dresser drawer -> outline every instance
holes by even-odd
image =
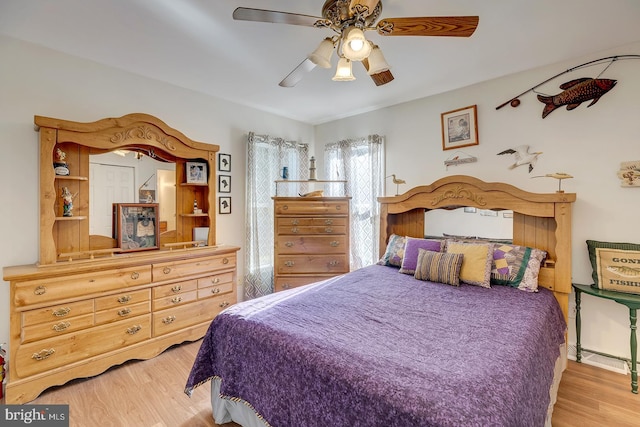
[[[88,294],[120,289],[121,288],[151,283],[151,266],[141,266],[139,267],[100,271],[91,273],[21,282],[16,284],[14,301],[15,307],[23,307],[34,304],[38,304],[54,300],[59,300],[88,295]]]
[[[327,255],[323,254],[319,255],[307,254],[309,255],[281,255],[276,257],[276,262],[275,269],[277,274],[317,273],[321,274],[326,273],[345,273],[349,271],[349,264],[346,254],[341,254]]]
[[[86,314],[93,314],[94,308],[94,303],[93,299],[92,299],[38,309],[26,311],[22,313],[22,325],[27,326],[34,325],[45,322],[54,322]]]
[[[218,269],[235,268],[236,264],[236,258],[235,254],[230,254],[211,257],[194,260],[184,260],[172,262],[156,264],[153,265],[153,280],[157,282],[166,280],[177,279],[204,273],[208,273]]]
[[[339,225],[335,226],[334,225],[330,226],[279,226],[276,230],[277,235],[321,235],[325,234],[330,235],[346,235],[347,227],[343,225]]]
[[[123,307],[117,307],[95,312],[95,324],[97,325],[109,323],[122,320],[128,318],[132,318],[140,315],[150,313],[150,303],[147,299],[147,301],[127,305]]]
[[[32,343],[21,345],[16,354],[16,360],[12,361],[16,367],[17,375],[22,378],[48,371],[57,367],[63,366],[98,355],[122,348],[151,338],[151,331],[150,314],[110,324],[87,329],[74,333],[72,338],[67,336],[46,339]]]
[[[348,215],[348,201],[318,200],[277,200],[274,205],[275,215],[320,215],[324,214],[329,215]]]
[[[211,297],[226,294],[234,291],[234,283],[229,282],[218,285],[198,289],[198,299],[202,299]]]
[[[122,308],[142,302],[150,302],[150,289],[143,289],[136,291],[126,292],[115,294],[109,296],[101,297],[95,299],[95,310],[96,312],[114,308]]]
[[[319,227],[334,226],[347,226],[347,217],[322,217],[318,218],[300,217],[280,217],[276,219],[277,227],[307,226],[315,226]]]
[[[91,327],[94,325],[94,315],[92,311],[90,314],[78,315],[63,319],[52,320],[37,325],[25,326],[22,331],[22,342],[26,343],[47,338],[58,336],[68,333],[73,332]]]
[[[198,290],[194,289],[194,290],[187,292],[182,292],[176,295],[168,296],[162,298],[154,299],[153,302],[153,310],[155,311],[164,309],[191,302],[196,301],[198,296]]]
[[[235,303],[235,294],[227,294],[181,306],[160,311],[153,314],[153,337],[158,336],[182,329],[186,327],[209,321],[225,308]]]
[[[174,296],[184,292],[188,292],[197,289],[198,282],[196,278],[192,280],[182,281],[169,284],[154,287],[152,292],[153,296],[153,299]]]
[[[343,235],[339,236],[277,236],[276,241],[276,251],[280,254],[317,254],[321,253],[330,254],[337,254],[344,253],[347,249],[347,237]]]
[[[332,276],[317,276],[319,275],[309,276],[297,275],[295,276],[279,276],[275,279],[274,290],[276,292],[280,291],[294,288],[302,286],[324,280]]]
[[[224,284],[229,284],[233,281],[233,277],[234,273],[232,272],[227,272],[219,274],[205,277],[204,277],[197,280],[198,286],[199,289]]]

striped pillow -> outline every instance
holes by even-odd
[[[459,286],[460,281],[459,276],[464,256],[463,254],[443,253],[419,249],[417,264],[414,276],[416,279],[447,284],[455,286]]]

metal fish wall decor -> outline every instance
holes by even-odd
[[[549,78],[496,107],[496,111],[508,104],[515,108],[521,104],[520,97],[530,92],[534,92],[539,87],[564,74],[583,68],[609,62],[603,71],[595,78],[584,77],[571,80],[559,86],[563,91],[555,95],[538,94],[537,99],[545,105],[542,114],[543,119],[556,109],[564,105],[568,111],[573,110],[586,101],[591,101],[588,107],[593,105],[605,94],[615,87],[617,80],[599,78],[615,61],[626,59],[640,59],[640,55],[616,55],[595,60],[584,63],[566,70]]]

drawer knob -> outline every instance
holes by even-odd
[[[162,270],[164,274],[169,274],[171,272],[171,268],[169,267],[164,267],[163,270]]]
[[[175,285],[175,286],[171,288],[171,291],[175,293],[180,292],[182,288],[181,285]]]
[[[56,317],[63,317],[70,313],[71,309],[67,307],[62,307],[57,309],[52,312],[52,315]]]
[[[57,332],[61,332],[67,329],[71,326],[69,322],[62,322],[52,326],[52,329]]]
[[[283,205],[282,209],[284,210],[288,210],[288,205]]]
[[[178,296],[176,297],[175,297],[170,301],[175,304],[182,302],[180,301],[182,301],[182,297]]]
[[[222,263],[225,264],[225,265],[229,263],[229,259],[225,257],[224,259],[223,257]]]
[[[221,303],[220,302],[219,307],[223,308],[229,306],[230,304],[231,303],[225,301]]]
[[[331,225],[333,224],[333,220],[331,219],[326,219],[325,221],[325,225]]]
[[[289,241],[288,240],[285,244],[286,247],[290,247],[289,248],[294,246],[294,243]]]
[[[341,210],[341,206],[339,205],[337,205],[336,208],[336,210]]]
[[[134,325],[134,326],[127,329],[126,331],[129,335],[133,335],[137,333],[142,329],[141,325]]]
[[[162,319],[162,322],[167,325],[173,323],[176,319],[176,317],[174,316],[169,316]]]
[[[52,349],[44,349],[37,353],[33,353],[32,358],[33,359],[37,361],[45,360],[46,359],[55,353],[55,349],[51,348]]]
[[[124,304],[129,302],[131,300],[131,296],[130,295],[126,295],[126,296],[119,297],[117,300],[120,304]]]
[[[294,219],[293,221],[292,219],[292,225],[299,225],[299,221],[298,219]]]
[[[211,288],[211,292],[212,294],[216,294],[220,293],[220,289],[218,288],[213,288],[212,290]]]
[[[326,233],[333,233],[333,228],[331,227],[326,227],[325,230]]]
[[[290,261],[285,261],[284,265],[287,267],[293,267],[295,263],[294,261],[288,260]]]
[[[46,293],[46,287],[42,285],[40,285],[34,289],[34,294],[37,295],[42,295]]]
[[[213,284],[218,284],[220,281],[220,279],[221,278],[217,277],[211,280],[212,285]]]
[[[126,308],[118,311],[117,313],[120,317],[124,317],[130,314],[131,313],[131,309],[130,308]]]
[[[339,242],[337,241],[331,241],[330,244],[331,247],[335,247],[339,246]]]
[[[135,280],[139,278],[139,276],[140,276],[138,272],[133,272],[131,275],[131,279]]]
[[[300,230],[296,227],[292,227],[292,230],[291,228],[292,233],[297,234],[299,231]]]

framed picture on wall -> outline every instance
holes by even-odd
[[[221,193],[230,193],[231,191],[231,176],[227,175],[219,175],[218,178],[218,192]]]
[[[222,172],[230,172],[231,170],[231,156],[232,155],[228,154],[219,153],[218,156],[218,170]]]
[[[447,112],[441,114],[442,138],[442,144],[443,150],[457,149],[457,148],[475,145],[479,145],[477,122],[477,109],[476,105],[470,106]]]
[[[192,184],[207,184],[207,164],[202,162],[186,162],[186,182]]]
[[[218,212],[221,214],[230,214],[231,212],[231,197],[225,196],[223,197],[219,197],[219,208]]]

